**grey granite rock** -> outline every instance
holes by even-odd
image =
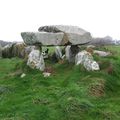
[[[105,57],[110,55],[112,53],[103,51],[95,50],[94,49],[94,53],[100,56],[101,57]]]
[[[62,32],[66,35],[64,36],[67,36],[68,41],[74,45],[75,43],[75,45],[79,44],[83,44],[91,41],[92,39],[91,34],[88,32],[76,26],[61,25],[52,25],[50,26],[43,26],[38,29],[38,31],[42,32],[46,32],[55,33]]]
[[[55,49],[55,53],[58,60],[62,59],[62,51],[60,47],[58,46],[56,46]]]
[[[88,32],[76,26],[62,25],[51,25],[49,26],[42,26],[37,30],[40,32],[50,32],[55,33],[59,32],[72,33],[83,35],[84,34]]]
[[[62,33],[53,33],[39,32],[22,32],[21,35],[25,43],[29,45],[34,45],[38,44],[45,45],[61,45],[62,40],[64,35],[64,33],[60,32]]]
[[[75,46],[68,46],[65,48],[65,52],[66,60],[70,61],[68,62],[70,63],[74,63],[75,62],[75,58],[76,54],[80,51],[80,49],[77,45]]]
[[[24,43],[20,42],[21,43],[17,43],[9,44],[7,45],[2,48],[2,57],[5,58],[10,58],[15,57],[24,58],[25,56],[25,49],[26,45]]]
[[[27,65],[32,68],[35,69],[33,68],[38,69],[41,71],[44,71],[45,67],[45,65],[44,61],[43,56],[40,52],[39,50],[32,50],[28,57]]]
[[[57,25],[55,26],[45,26],[38,28],[39,32],[22,32],[21,35],[25,43],[29,45],[39,44],[44,45],[70,45],[68,44],[72,45],[85,44],[91,41],[92,39],[91,34],[88,32],[78,27],[74,26],[63,26]]]
[[[82,64],[85,68],[86,70],[91,71],[100,70],[98,63],[95,61],[94,61],[93,57],[89,52],[85,51],[82,51],[78,53],[75,57],[75,64],[77,65]]]

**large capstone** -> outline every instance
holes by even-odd
[[[62,25],[52,25],[50,26],[43,26],[38,29],[39,32],[47,32],[56,33],[61,32],[70,33],[74,33],[82,35],[88,32],[76,26]]]
[[[82,44],[86,43],[91,41],[92,37],[91,37],[90,33],[76,26],[61,25],[53,25],[49,26],[43,26],[38,29],[39,32],[47,32],[54,33],[63,32],[64,34],[64,41],[63,39],[64,43],[65,45],[66,43],[67,42],[73,44],[73,45]]]
[[[22,32],[21,35],[25,43],[31,45],[35,44],[48,45],[70,45],[68,44],[72,45],[85,44],[91,41],[92,39],[92,38],[90,33],[78,27],[74,26],[69,26],[57,25],[55,26],[43,26],[38,29],[39,32]]]
[[[22,33],[21,34],[21,35],[25,43],[29,45],[38,45],[36,44],[43,45],[61,45],[63,38],[64,34],[62,32],[60,33],[53,33],[39,32],[24,32]]]
[[[40,71],[44,71],[45,67],[45,65],[44,61],[43,56],[40,52],[39,50],[32,50],[28,57],[27,65],[32,68],[35,69],[39,69]]]

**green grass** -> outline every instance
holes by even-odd
[[[50,62],[47,62],[47,66],[52,66],[53,71],[54,71],[52,75],[48,78],[44,78],[41,72],[37,70],[32,70],[25,65],[23,60],[17,58],[7,59],[0,59],[0,120],[120,120],[120,102],[119,104],[120,98],[120,57],[119,55],[120,47],[113,46],[106,47],[115,53],[113,56],[102,58],[94,55],[95,60],[103,62],[100,65],[101,69],[100,71],[90,72],[86,71],[82,66],[77,66],[71,65],[66,62],[63,64],[50,64]],[[111,74],[107,74],[106,70],[110,63],[113,65],[113,70]],[[22,72],[26,73],[26,76],[23,78],[19,78]],[[92,88],[95,88],[95,91],[92,91]],[[98,89],[100,86],[100,90]]]

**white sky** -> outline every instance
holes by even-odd
[[[40,26],[49,25],[73,25],[78,26],[90,32],[91,32],[92,36],[97,37],[103,37],[109,35],[115,39],[120,39],[120,0],[0,0],[0,40],[17,41],[21,41],[22,39],[20,35],[20,32],[29,31],[37,31]]]

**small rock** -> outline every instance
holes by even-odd
[[[44,77],[49,77],[51,74],[52,73],[44,72],[43,73]]]
[[[21,77],[22,78],[26,76],[26,74],[25,73],[21,74],[20,78]]]
[[[107,56],[111,54],[110,52],[106,52],[102,51],[94,50],[94,53],[99,55],[99,56],[103,57]]]

